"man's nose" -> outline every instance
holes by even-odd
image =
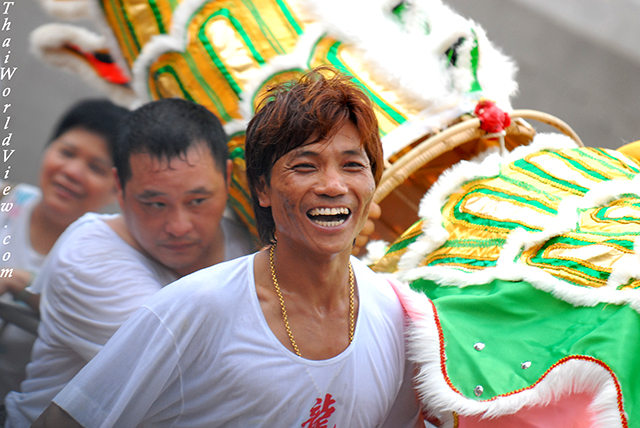
[[[66,162],[62,170],[66,177],[71,181],[77,183],[81,183],[86,175],[87,171],[87,168],[85,164],[82,160],[75,158],[77,159],[72,159]]]
[[[319,178],[320,182],[316,189],[319,194],[333,197],[343,195],[347,193],[348,189],[346,179],[348,178],[337,168],[329,168],[322,173]]]
[[[191,220],[189,213],[183,209],[179,208],[172,211],[169,218],[166,223],[165,227],[165,231],[169,234],[176,237],[181,237],[185,235],[190,232],[193,226]]]

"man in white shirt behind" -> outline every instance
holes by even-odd
[[[54,396],[92,359],[126,319],[152,295],[173,280],[214,264],[253,252],[255,245],[245,228],[225,214],[231,172],[228,157],[227,138],[218,119],[204,107],[181,99],[165,99],[147,104],[132,113],[123,126],[116,149],[115,158],[121,215],[87,214],[70,226],[56,243],[32,287],[32,291],[41,292],[41,320],[31,362],[27,368],[27,379],[22,383],[20,392],[11,392],[6,399],[8,417],[6,427],[28,427],[49,404]]]

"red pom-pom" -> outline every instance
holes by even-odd
[[[488,133],[499,133],[505,130],[511,123],[510,116],[499,108],[494,102],[487,100],[482,100],[476,105],[475,112],[476,116],[479,118],[481,123],[480,128]]]

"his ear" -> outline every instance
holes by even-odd
[[[257,193],[259,205],[264,208],[271,207],[270,189],[269,185],[268,185],[264,176],[260,176],[257,185],[256,193]]]
[[[231,184],[231,179],[233,171],[233,162],[231,159],[227,159],[226,164],[226,183],[227,193],[229,192]]]

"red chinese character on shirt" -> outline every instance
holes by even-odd
[[[302,427],[313,428],[327,428],[328,420],[335,411],[333,405],[335,402],[330,394],[326,394],[324,401],[319,398],[316,399],[316,403],[310,411],[310,418],[302,424]],[[336,428],[335,424],[333,428]]]

